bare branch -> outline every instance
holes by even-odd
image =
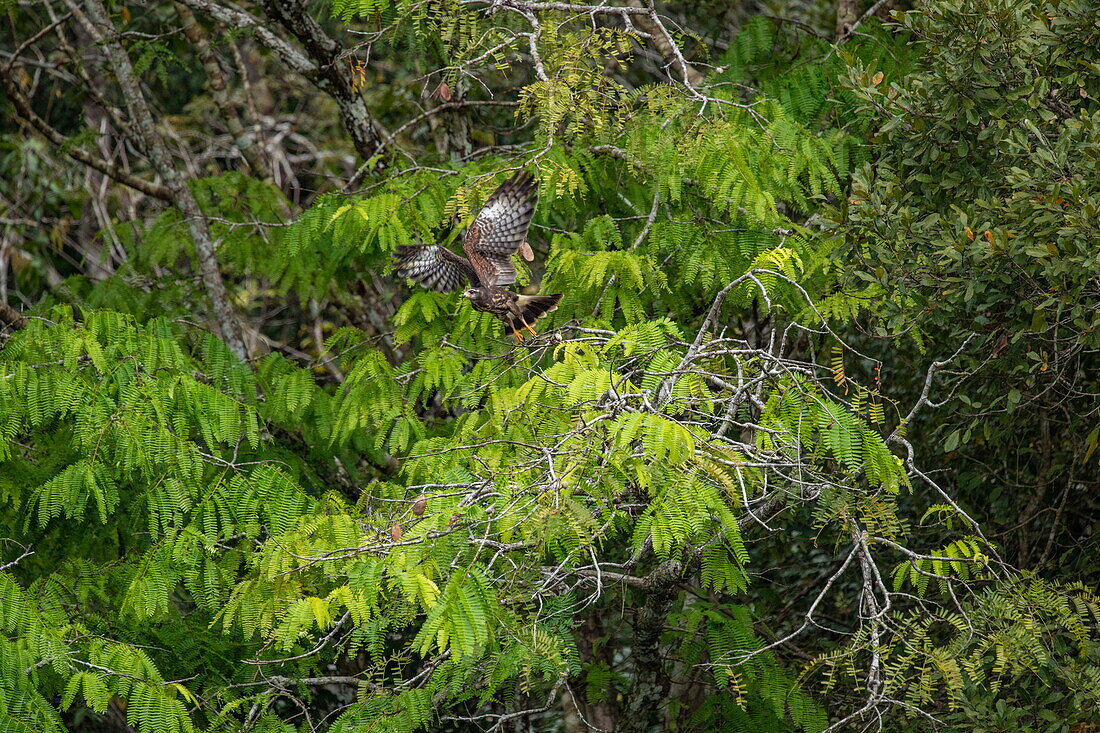
[[[264,0],[263,5],[266,15],[279,23],[298,39],[311,61],[311,70],[301,72],[319,88],[331,96],[339,108],[341,120],[352,139],[354,146],[364,161],[370,161],[382,144],[384,130],[370,113],[363,98],[352,79],[350,68],[343,57],[343,50],[310,15],[304,3],[297,0]]]
[[[117,165],[102,159],[71,143],[70,139],[59,132],[33,111],[29,100],[11,74],[10,62],[0,73],[0,80],[19,117],[26,122],[44,137],[62,150],[73,159],[99,171],[114,180],[150,196],[169,203],[173,202],[173,196],[168,187],[143,179],[124,170]]]
[[[229,132],[233,137],[236,146],[256,176],[264,180],[273,181],[268,162],[254,139],[245,129],[237,110],[229,100],[228,87],[223,69],[206,36],[189,7],[178,0],[172,3],[181,19],[184,33],[194,46],[201,60],[208,79],[211,96],[226,122]]]
[[[222,338],[234,354],[243,359],[247,356],[243,336],[235,315],[230,307],[207,223],[194,197],[185,181],[175,167],[155,125],[154,118],[142,92],[128,55],[119,41],[118,35],[101,0],[85,0],[87,16],[80,9],[76,0],[64,0],[91,36],[104,50],[113,67],[131,118],[137,140],[171,193],[171,198],[183,216],[193,240],[198,258],[203,285],[213,307],[214,319]]]
[[[288,42],[271,31],[261,20],[242,10],[225,6],[211,0],[180,0],[184,5],[230,27],[247,29],[258,42],[275,52],[286,65],[307,77],[317,72],[317,65],[298,49]]]
[[[35,554],[33,550],[26,549],[23,553],[12,561],[3,565],[0,565],[0,571],[5,571],[19,564],[19,562],[27,557]]]

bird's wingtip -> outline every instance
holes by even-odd
[[[529,187],[534,188],[534,184],[535,178],[534,174],[525,167],[523,167],[514,172],[506,182],[519,187]]]

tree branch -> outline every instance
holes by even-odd
[[[294,70],[308,77],[317,72],[317,66],[298,49],[271,31],[256,17],[244,11],[224,6],[210,0],[179,0],[185,5],[229,27],[247,29],[256,41],[275,52],[285,64]]]
[[[65,0],[95,42],[103,48],[114,70],[133,124],[136,140],[171,193],[171,200],[183,216],[193,241],[199,262],[201,278],[208,297],[212,304],[215,322],[222,338],[238,358],[245,359],[247,354],[241,330],[229,303],[216,259],[215,248],[206,220],[186,182],[175,167],[155,125],[154,119],[127,54],[101,0],[85,0],[87,16],[80,9],[75,0]]]
[[[173,203],[172,192],[165,186],[145,180],[122,169],[113,163],[106,161],[71,143],[70,139],[55,129],[33,111],[29,100],[11,75],[11,65],[9,62],[0,72],[0,82],[13,105],[18,116],[44,137],[73,159],[98,171],[118,182],[162,201]]]
[[[9,330],[14,331],[19,330],[25,327],[27,323],[26,318],[7,303],[0,301],[0,333],[3,334]]]
[[[205,34],[190,8],[182,2],[176,0],[173,4],[181,20],[184,33],[195,47],[201,60],[208,79],[212,98],[222,115],[238,149],[256,176],[267,181],[272,181],[271,169],[252,136],[246,131],[236,108],[230,101],[224,71]]]
[[[15,566],[25,558],[35,554],[34,550],[26,549],[21,555],[14,560],[4,565],[0,566],[0,571],[5,571]]]
[[[667,64],[677,71],[682,82],[691,89],[701,84],[704,79],[704,74],[687,62],[672,36],[660,19],[657,13],[652,0],[648,0],[643,7],[643,0],[628,0],[629,6],[637,8],[644,8],[648,10],[647,14],[635,16],[634,20],[647,33],[651,36],[655,47]]]
[[[265,15],[279,23],[298,39],[312,63],[312,69],[301,71],[319,89],[330,95],[337,104],[344,127],[348,132],[359,155],[368,162],[382,143],[384,133],[379,123],[374,119],[352,81],[350,70],[341,57],[342,48],[309,14],[305,5],[297,0],[263,0]]]

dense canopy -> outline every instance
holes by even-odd
[[[506,0],[11,0],[0,68],[0,732],[825,731],[1095,731],[1100,724],[1100,499],[1100,5],[1091,0],[900,0],[772,3]],[[461,297],[460,271],[432,269],[414,288],[394,270],[394,253],[453,253],[501,182],[522,169],[533,177],[513,201],[531,251],[514,230],[489,260],[509,294],[565,294],[522,345]]]

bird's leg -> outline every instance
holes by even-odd
[[[525,328],[533,335],[537,335],[526,321],[520,308],[518,308],[515,302],[511,302],[508,307],[512,315],[510,327],[513,329],[513,336],[517,339],[517,343],[522,342],[523,338],[520,332],[520,324]]]
[[[537,336],[538,334],[526,320],[523,315],[521,310],[519,313],[519,321],[526,330],[533,336]]]

